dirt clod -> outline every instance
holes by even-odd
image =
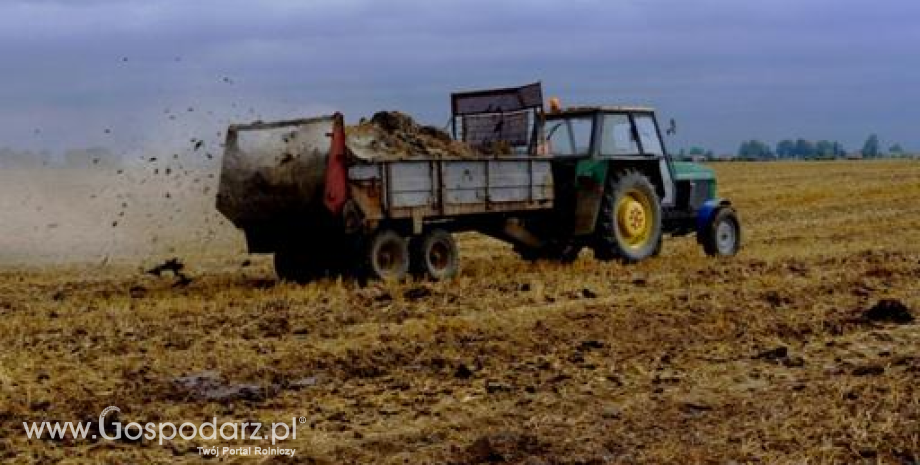
[[[464,364],[460,364],[455,370],[454,377],[460,379],[467,379],[473,376],[473,372],[468,366]]]
[[[472,443],[466,450],[468,463],[488,463],[511,462],[537,453],[542,449],[539,441],[535,436],[513,432],[504,432],[482,436]]]
[[[174,257],[165,261],[165,262],[146,271],[147,274],[153,275],[159,277],[163,276],[166,273],[170,273],[176,278],[176,282],[173,285],[173,287],[185,287],[189,285],[193,282],[193,279],[183,272],[185,265],[179,259]]]
[[[766,292],[762,295],[762,299],[766,302],[773,307],[779,307],[790,304],[791,300],[777,291],[772,290]]]
[[[783,346],[778,346],[778,347],[760,352],[752,358],[762,360],[782,365],[788,367],[801,367],[805,365],[805,360],[801,357],[791,355],[787,347]]]
[[[146,271],[146,273],[156,276],[162,276],[165,272],[170,272],[177,277],[181,273],[185,266],[178,258],[172,258]]]
[[[578,351],[587,351],[591,350],[602,349],[605,347],[605,343],[603,341],[593,340],[585,340],[580,343],[578,347]]]
[[[136,285],[129,288],[129,294],[131,298],[136,299],[144,298],[147,294],[147,290],[144,286]]]
[[[863,318],[868,321],[901,324],[908,324],[914,322],[914,317],[905,304],[898,300],[892,299],[882,299],[875,305],[863,313]]]
[[[508,384],[503,382],[497,381],[487,381],[485,384],[485,389],[487,393],[492,394],[507,392],[512,391],[512,387]]]
[[[582,297],[588,299],[598,298],[598,294],[592,290],[588,288],[584,288],[581,292]]]
[[[53,301],[58,302],[64,301],[67,296],[67,294],[65,290],[61,289],[56,291],[55,291],[51,297]]]
[[[773,361],[778,361],[787,358],[789,353],[787,347],[783,346],[778,347],[761,352],[753,358],[758,359]]]
[[[852,375],[857,376],[875,376],[879,375],[884,374],[885,370],[884,366],[872,364],[870,365],[865,365],[859,366],[853,369]]]

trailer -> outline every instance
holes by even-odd
[[[276,271],[280,278],[302,282],[330,273],[356,272],[379,279],[401,279],[410,273],[446,280],[458,273],[459,255],[453,234],[472,230],[509,242],[525,259],[573,260],[584,247],[591,247],[597,259],[637,262],[660,252],[662,234],[695,234],[708,255],[735,255],[740,245],[740,222],[729,202],[716,197],[713,171],[698,165],[673,163],[667,155],[653,110],[636,107],[585,107],[545,112],[540,83],[521,87],[452,94],[452,137],[476,149],[473,156],[437,156],[381,152],[381,144],[349,131],[341,114],[298,120],[231,126],[228,130],[217,202],[218,209],[244,232],[250,253],[274,253]]]

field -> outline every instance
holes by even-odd
[[[517,463],[522,464],[703,463],[917,463],[920,456],[920,331],[898,305],[920,314],[920,162],[717,163],[721,194],[734,200],[744,221],[744,248],[736,259],[707,259],[692,238],[666,239],[662,256],[633,266],[597,262],[587,252],[572,265],[521,262],[505,244],[473,235],[461,237],[462,272],[454,282],[358,285],[350,280],[327,280],[303,286],[275,282],[267,257],[246,257],[239,235],[225,223],[196,214],[153,226],[136,219],[133,231],[71,235],[63,224],[38,244],[10,237],[0,239],[7,261],[0,274],[0,458],[11,463],[86,462],[128,463],[201,462],[198,446],[267,445],[264,441],[153,440],[27,439],[23,421],[94,421],[107,406],[118,406],[120,422],[286,421],[304,416],[296,437],[279,445],[298,450],[293,458],[223,457],[227,462],[339,463]],[[143,270],[174,254],[187,265],[188,280],[145,274]],[[91,250],[84,259],[28,261],[53,245],[62,251]],[[50,211],[73,215],[75,228],[89,217],[55,199],[53,188],[42,200]],[[32,230],[10,226],[18,220],[7,205],[0,230],[24,238]],[[167,231],[151,248],[142,238],[151,228]],[[211,197],[192,201],[203,216]],[[91,222],[110,224],[103,213]]]

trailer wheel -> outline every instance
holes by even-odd
[[[712,220],[700,234],[702,234],[701,240],[705,253],[710,256],[733,256],[737,254],[740,249],[741,241],[741,234],[740,221],[737,214],[733,208],[728,207],[718,208]]]
[[[275,252],[273,259],[275,272],[278,278],[283,281],[287,281],[302,284],[306,283],[317,277],[318,273],[316,269],[312,266],[310,259],[305,253],[295,250],[279,250]]]
[[[425,275],[437,281],[450,279],[457,275],[459,264],[459,252],[455,241],[451,233],[440,229],[436,229],[426,233],[420,237],[413,240],[412,253],[412,266],[414,274]]]
[[[618,259],[628,263],[635,263],[652,256],[658,247],[662,232],[662,218],[660,202],[653,186],[647,177],[636,171],[629,170],[609,177],[599,213],[595,250],[595,256],[602,261]]]
[[[384,280],[403,280],[409,272],[410,258],[407,239],[390,229],[384,229],[373,235],[368,242],[366,250],[366,269],[370,276],[368,277]]]

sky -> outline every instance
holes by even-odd
[[[384,109],[402,109],[427,123],[442,126],[449,120],[449,92],[542,82],[546,96],[558,96],[564,104],[642,104],[657,107],[661,118],[676,118],[679,134],[666,142],[672,150],[697,145],[723,153],[735,152],[742,140],[757,138],[773,144],[782,138],[839,139],[849,150],[858,150],[869,133],[877,133],[885,147],[896,142],[908,149],[920,150],[920,26],[920,3],[915,0],[596,0],[540,1],[450,0],[3,0],[0,9],[0,145],[32,150],[100,146],[128,152],[195,138],[216,139],[228,123],[289,118],[341,111],[352,121]]]

